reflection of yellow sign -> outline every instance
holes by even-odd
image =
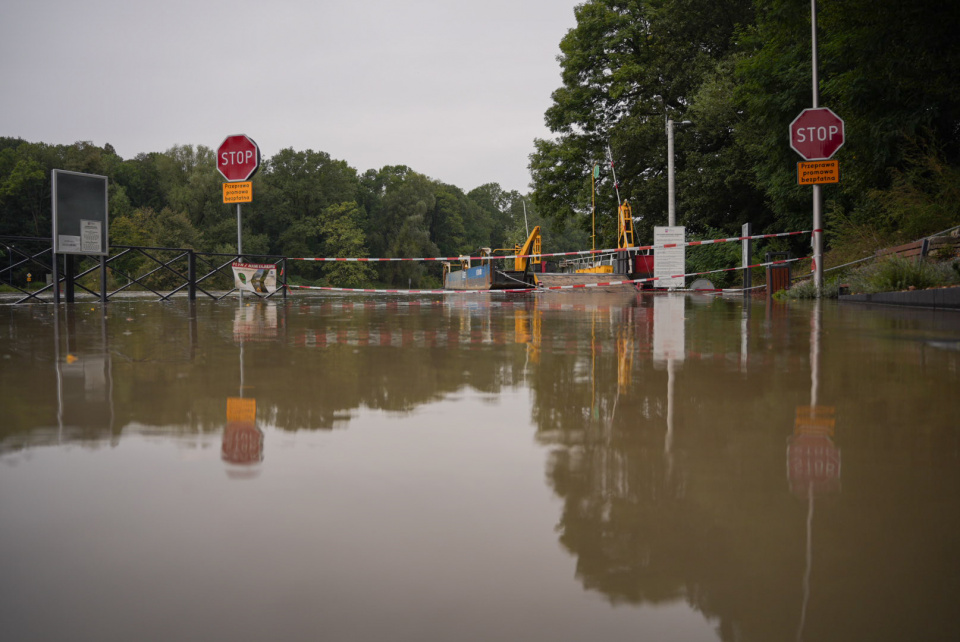
[[[827,161],[799,162],[797,173],[799,185],[808,185],[834,183],[839,183],[839,162],[836,160],[825,160]]]
[[[807,434],[823,434],[833,437],[835,428],[835,407],[831,406],[798,406],[796,412],[794,435]]]
[[[227,420],[231,422],[240,422],[255,423],[256,415],[256,400],[252,398],[227,398]]]
[[[223,183],[223,202],[228,204],[237,203],[245,203],[252,202],[252,182],[233,182]]]

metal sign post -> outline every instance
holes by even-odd
[[[813,246],[813,262],[814,282],[817,298],[821,297],[823,286],[822,235],[822,211],[821,185],[816,183],[813,187],[813,230],[812,234]],[[812,108],[819,108],[818,73],[818,57],[816,0],[811,0],[812,63]]]
[[[228,182],[223,188],[224,203],[237,203],[237,249],[238,261],[242,260],[242,219],[241,202],[252,202],[252,184],[247,181],[258,171],[261,161],[261,155],[258,145],[250,138],[244,134],[227,136],[218,148],[217,153],[217,169]],[[242,301],[242,289],[239,294]]]

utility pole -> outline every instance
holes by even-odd
[[[668,118],[666,123],[667,145],[668,167],[668,227],[676,227],[675,198],[675,182],[674,139],[674,125],[677,124],[683,125],[692,124],[692,121],[686,120],[676,123],[671,119]]]

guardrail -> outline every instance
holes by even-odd
[[[66,303],[74,302],[78,288],[105,303],[112,297],[133,290],[154,293],[161,302],[185,291],[190,300],[195,300],[198,293],[214,300],[220,300],[236,293],[231,266],[234,261],[250,261],[275,264],[280,267],[281,282],[275,292],[266,295],[249,293],[261,298],[269,298],[280,292],[286,297],[286,257],[274,255],[244,255],[202,252],[187,248],[111,245],[107,256],[91,257],[66,254],[53,257],[51,238],[0,236],[0,248],[7,257],[6,265],[0,265],[0,284],[6,285],[23,296],[12,303],[59,303],[62,295]],[[33,271],[50,279],[39,289],[30,289]],[[121,278],[127,283],[116,285]],[[112,280],[114,289],[109,289]]]

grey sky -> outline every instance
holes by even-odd
[[[527,165],[534,138],[550,136],[542,121],[553,90],[560,86],[559,41],[576,22],[572,11],[578,0],[400,0],[331,1],[167,0],[159,3],[130,0],[6,0],[0,6],[0,135],[59,145],[87,139],[98,145],[112,144],[123,158],[184,144],[216,146],[229,134],[245,133],[257,141],[265,158],[286,147],[326,151],[361,171],[397,163],[467,190],[490,181],[526,193],[529,180]]]

